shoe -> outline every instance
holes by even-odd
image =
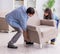
[[[31,42],[25,41],[27,45],[33,45],[35,43]]]
[[[27,45],[33,45],[35,43],[31,42],[26,42]]]
[[[50,44],[55,45],[55,42],[51,42]]]
[[[8,45],[7,47],[9,48],[16,49],[19,47],[12,45]]]

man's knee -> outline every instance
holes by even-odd
[[[16,31],[20,33],[21,32],[22,32],[19,28],[13,27]]]

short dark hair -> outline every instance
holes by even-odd
[[[35,12],[34,8],[30,7],[29,7],[26,12],[28,14],[29,13],[30,14],[34,14]]]

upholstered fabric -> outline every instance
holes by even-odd
[[[57,27],[48,26],[40,25],[40,29],[41,33],[42,36],[40,36],[44,39],[42,40],[43,42],[48,41],[57,37],[57,32],[58,32],[56,28]]]
[[[37,15],[35,15],[35,16],[31,18],[31,19],[28,23],[28,28],[27,26],[28,30],[28,35],[31,41],[32,42],[40,44],[42,44],[52,39],[57,37],[58,33],[58,31],[56,27],[56,22],[53,20],[45,20],[41,19],[43,20],[38,19]]]
[[[55,22],[53,21],[48,20],[50,21],[42,20],[40,20],[41,25],[40,23],[40,25],[34,24],[36,25],[28,25],[28,35],[33,43],[34,42],[35,42],[40,44],[41,40],[43,42],[45,42],[52,39],[57,37],[58,32],[55,26]]]
[[[40,20],[40,25],[46,25],[51,26],[55,26],[55,23],[54,22],[56,21],[52,20]]]

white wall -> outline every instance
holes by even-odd
[[[3,17],[5,14],[13,9],[13,0],[0,0],[0,17]]]
[[[56,12],[55,10],[56,15],[60,18],[60,0],[56,0],[55,5],[55,6]]]
[[[36,9],[38,12],[40,18],[43,18],[43,4],[49,0],[37,0],[36,5]],[[56,10],[55,13],[59,18],[60,16],[60,7],[59,3],[60,5],[60,0],[54,0],[56,1],[54,6]]]
[[[24,6],[28,7],[27,6],[27,0],[24,0]]]
[[[38,12],[40,18],[43,18],[43,4],[48,0],[36,0],[36,9]]]
[[[0,16],[4,16],[7,12],[11,11],[14,7],[13,8],[14,4],[14,0],[0,0]],[[43,18],[43,4],[48,0],[36,0],[36,9],[38,12],[40,18]],[[59,7],[60,1],[60,0],[56,0],[55,6],[56,12],[55,12],[60,18],[60,11],[59,13],[60,9],[60,5]],[[27,0],[24,0],[24,5],[27,6]]]
[[[44,17],[43,16],[43,4],[48,0],[36,0],[36,9],[40,18]],[[29,0],[24,0],[24,4],[27,8],[27,1]],[[33,4],[32,3],[32,5],[33,5]],[[29,4],[29,6],[30,6],[30,5]]]

